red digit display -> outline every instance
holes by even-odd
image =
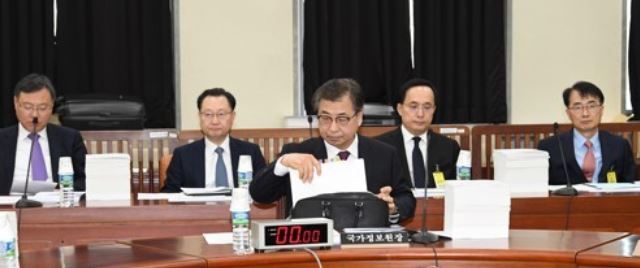
[[[265,227],[265,245],[270,246],[283,245],[297,245],[308,244],[325,243],[328,241],[327,236],[328,233],[327,226],[323,224],[300,224],[298,225],[285,225],[269,226]]]

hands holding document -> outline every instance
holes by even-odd
[[[281,164],[290,169],[295,171],[291,179],[293,199],[293,203],[302,198],[312,196],[316,194],[345,191],[367,191],[367,186],[363,160],[354,161],[334,162],[340,165],[348,165],[348,167],[335,169],[331,166],[330,174],[321,175],[322,166],[328,163],[321,164],[321,161],[316,159],[313,155],[309,154],[291,153],[283,156],[281,160]],[[388,204],[390,214],[397,213],[397,208],[394,199],[391,195],[392,189],[391,185],[380,188],[377,196]],[[316,176],[323,180],[330,180],[333,182],[322,181],[318,182],[313,180]],[[353,166],[349,165],[353,163]]]

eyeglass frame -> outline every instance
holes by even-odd
[[[217,118],[219,120],[225,120],[227,119],[229,115],[230,115],[235,112],[233,111],[222,111],[218,112],[199,112],[199,114],[203,119],[208,120],[212,120]]]
[[[434,111],[436,106],[432,104],[428,103],[422,104],[416,104],[415,106],[411,104],[406,104],[402,103],[401,105],[404,107],[407,107],[407,110],[413,114],[417,114],[419,110],[426,112]]]
[[[360,112],[355,112],[353,115],[349,116],[343,115],[339,115],[335,117],[335,118],[329,115],[323,114],[319,114],[316,116],[318,121],[318,125],[321,126],[329,126],[335,122],[335,124],[341,127],[345,127],[346,126],[350,123],[352,119],[357,117],[357,114]],[[323,122],[323,118],[328,119],[330,119],[330,121]],[[343,121],[338,121],[340,120],[345,120]]]
[[[603,105],[599,103],[589,103],[585,104],[580,104],[572,105],[571,107],[567,107],[568,110],[574,113],[579,113],[585,110],[590,113],[594,113],[596,112],[598,108],[602,108]]]
[[[45,104],[47,103],[40,104],[24,103],[18,102],[18,106],[25,111],[29,113],[31,113],[35,111],[39,113],[43,113],[51,109],[53,105],[49,104]]]

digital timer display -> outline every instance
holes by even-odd
[[[324,218],[305,218],[303,219],[297,219],[285,220],[281,219],[267,220],[256,220],[251,222],[251,239],[253,248],[257,251],[288,249],[313,247],[316,248],[327,248],[332,246],[334,233],[333,226],[333,220]]]
[[[327,243],[328,232],[326,224],[299,224],[295,225],[274,225],[266,227],[264,234],[264,241],[266,246],[293,245]]]

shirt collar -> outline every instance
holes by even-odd
[[[412,144],[414,143],[413,138],[416,136],[414,135],[408,131],[404,125],[401,126],[401,130],[403,137],[403,139],[406,144]],[[419,137],[421,138],[421,142],[426,142],[427,136],[428,131],[425,131],[425,132],[418,136]]]
[[[214,152],[217,147],[222,147],[224,150],[224,152],[230,152],[229,141],[229,136],[228,134],[220,145],[215,144],[206,137],[204,138],[205,142],[205,148],[207,152]]]
[[[25,128],[23,127],[21,123],[18,123],[18,139],[21,140],[28,139],[28,136],[31,132]],[[41,139],[39,140],[43,140],[48,139],[47,131],[47,127],[45,124],[45,126],[41,131],[37,132]]]
[[[332,159],[336,156],[337,156],[339,152],[344,151],[334,146],[323,140],[324,143],[327,151],[327,155],[328,159]],[[349,153],[357,158],[358,156],[358,135],[356,134],[354,139],[350,146],[345,150],[350,152]]]
[[[587,140],[579,131],[574,128],[573,131],[574,136],[573,140],[574,144],[574,147],[580,148],[582,145],[583,147],[586,140]],[[599,131],[597,131],[595,135],[589,139],[591,141],[592,145],[599,145]]]

